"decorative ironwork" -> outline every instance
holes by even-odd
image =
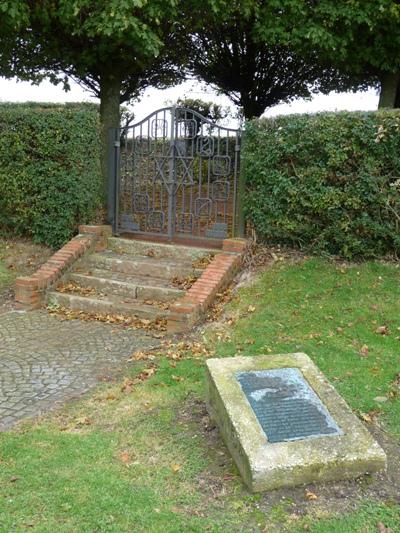
[[[188,233],[192,233],[193,229],[194,219],[193,213],[178,213],[176,217],[176,230],[179,232]]]
[[[192,109],[170,107],[159,110],[137,124],[115,131],[115,148],[114,167],[116,200],[114,230],[118,232],[155,233],[170,236],[182,234],[197,237],[219,239],[233,234],[235,225],[237,180],[240,162],[240,131],[220,126],[210,121]]]
[[[133,193],[133,211],[139,213],[146,213],[149,211],[150,199],[148,194],[138,193]]]
[[[146,220],[146,224],[148,231],[156,231],[160,232],[163,230],[165,217],[163,212],[161,211],[153,211],[149,213],[148,214]]]
[[[204,216],[209,217],[211,216],[212,208],[212,202],[211,198],[202,198],[200,197],[195,199],[194,206],[194,210],[195,216],[199,217]]]
[[[157,119],[157,118],[152,120],[151,125],[151,134],[154,139],[158,139],[159,138],[163,139],[167,136],[168,128],[168,124],[166,120],[164,119]]]
[[[220,156],[216,155],[213,159],[213,173],[217,176],[225,176],[229,175],[230,171],[231,160],[229,156]]]
[[[212,183],[212,191],[211,195],[213,200],[216,201],[226,202],[228,200],[230,191],[230,185],[229,181],[225,180],[217,180]]]
[[[214,138],[210,136],[202,137],[202,136],[197,138],[197,152],[200,156],[205,157],[212,157],[214,154]]]

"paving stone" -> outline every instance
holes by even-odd
[[[127,360],[134,350],[159,345],[160,341],[146,332],[98,322],[86,322],[78,320],[64,320],[50,315],[45,311],[38,310],[29,312],[11,312],[0,314],[0,420],[0,430],[8,429],[19,420],[44,413],[85,392],[96,385],[101,376],[115,374],[128,364]]]

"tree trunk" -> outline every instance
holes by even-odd
[[[243,115],[246,120],[251,120],[249,119],[260,117],[265,110],[265,106],[251,99],[246,96],[241,96],[241,102],[243,111]]]
[[[382,75],[381,82],[381,89],[379,103],[378,108],[394,108],[396,105],[396,98],[399,86],[400,78],[400,72],[392,73],[387,72]]]
[[[101,156],[101,168],[103,184],[104,198],[107,199],[108,209],[108,222],[111,223],[113,222],[110,210],[112,208],[113,200],[111,196],[113,175],[111,175],[110,158],[112,156],[114,148],[111,144],[110,129],[120,127],[120,104],[121,80],[118,76],[112,75],[103,75],[100,81],[100,112]]]

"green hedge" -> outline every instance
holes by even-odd
[[[245,196],[245,213],[260,237],[266,242],[297,246],[319,253],[338,254],[347,258],[376,257],[400,252],[399,226],[400,220],[400,111],[379,111],[375,112],[347,112],[284,116],[273,119],[260,119],[249,122],[246,127],[243,155],[243,163],[248,192]]]
[[[89,104],[7,104],[0,104],[0,232],[31,237],[37,242],[57,247],[67,241],[76,230],[78,224],[89,222],[101,204],[102,194],[99,152],[99,123],[97,106]]]

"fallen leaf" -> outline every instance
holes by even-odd
[[[391,533],[391,528],[387,528],[382,522],[379,522],[377,525],[377,529],[379,533]]]
[[[132,461],[131,460],[130,454],[128,452],[124,451],[119,454],[119,459],[125,464],[127,464]]]
[[[173,375],[171,376],[174,381],[180,382],[184,381],[184,377],[175,375]]]
[[[174,473],[178,473],[181,469],[181,465],[177,464],[172,464],[171,467],[172,472]]]
[[[311,501],[311,500],[315,500],[318,499],[318,496],[314,493],[308,490],[306,490],[306,498]]]
[[[383,403],[388,401],[388,398],[385,396],[378,396],[374,398],[374,402],[375,401],[379,403]]]
[[[81,417],[77,419],[76,420],[76,425],[81,425],[79,426],[86,425],[91,425],[92,422],[91,421],[88,417],[84,416],[85,417]]]
[[[255,312],[256,308],[255,306],[251,305],[248,307],[248,312],[251,313]]]
[[[376,327],[375,333],[377,333],[383,335],[388,335],[389,333],[389,328],[385,325],[381,326],[380,325],[377,329]]]
[[[108,393],[106,396],[106,400],[110,401],[118,399],[116,395],[112,393]]]
[[[125,378],[121,387],[121,391],[127,393],[133,392],[132,391],[133,386],[133,382],[131,379],[127,378]]]
[[[369,349],[367,345],[365,344],[360,348],[359,353],[360,355],[364,357],[368,356],[369,352]]]

